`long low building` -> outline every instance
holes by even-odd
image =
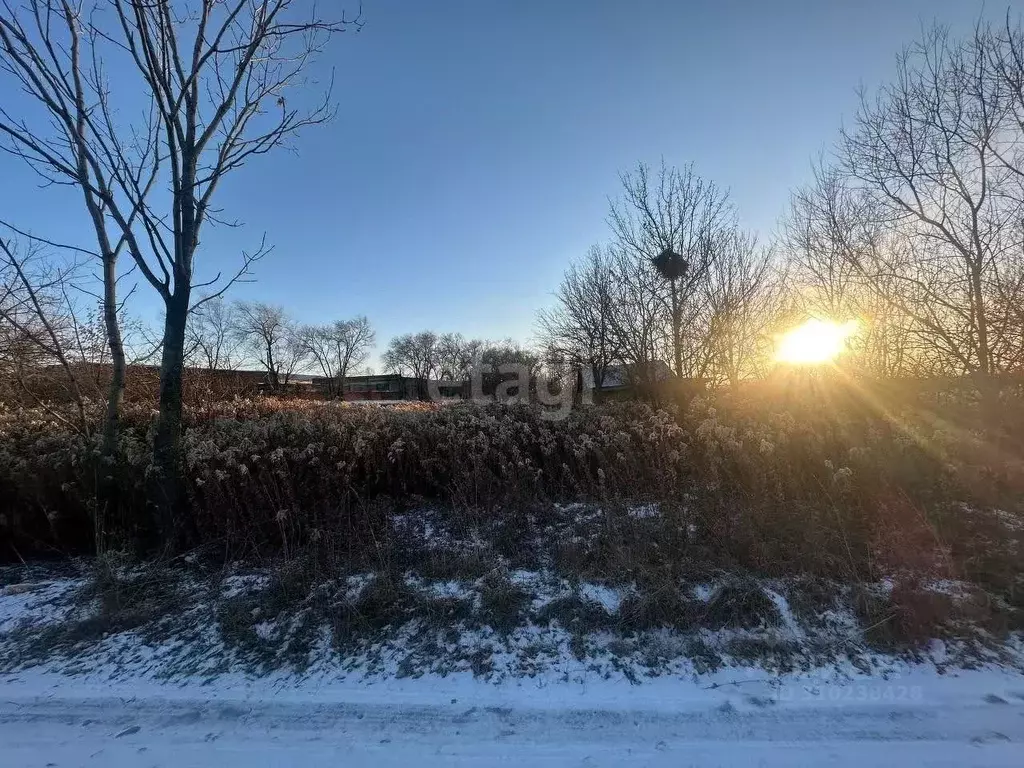
[[[344,400],[358,401],[363,400],[413,400],[442,398],[447,399],[463,399],[467,396],[468,384],[464,382],[436,380],[429,380],[396,374],[346,376],[342,389],[342,396]],[[327,391],[327,380],[322,377],[313,377],[312,384],[321,391]]]

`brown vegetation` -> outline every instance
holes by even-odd
[[[685,412],[658,410],[639,403],[580,408],[563,421],[548,421],[528,407],[431,406],[413,403],[399,410],[269,399],[221,403],[188,413],[185,436],[187,483],[201,553],[216,560],[313,557],[327,574],[366,571],[419,574],[426,578],[482,579],[488,622],[507,631],[523,617],[524,596],[501,575],[501,568],[547,569],[571,580],[636,585],[639,591],[620,610],[622,622],[637,628],[699,624],[754,626],[777,621],[772,606],[740,581],[696,610],[685,586],[731,574],[742,579],[810,579],[820,596],[803,603],[825,605],[850,586],[888,583],[888,590],[864,589],[849,597],[881,646],[953,632],[964,622],[1001,632],[1023,625],[1024,521],[1019,501],[1024,484],[1024,403],[1012,395],[1003,402],[998,423],[984,422],[980,405],[965,395],[880,412],[868,391],[807,382],[798,398],[753,393],[745,398],[694,401]],[[38,411],[18,410],[0,415],[0,495],[4,502],[0,539],[5,560],[41,553],[91,552],[96,548],[92,470],[97,444]],[[151,409],[127,407],[117,479],[126,510],[144,502]],[[103,548],[131,543],[131,520],[126,516],[99,531]],[[958,584],[956,595],[934,591],[939,583]]]

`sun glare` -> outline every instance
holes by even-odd
[[[845,350],[845,341],[857,332],[857,320],[851,320],[841,324],[836,322],[818,319],[811,319],[788,331],[779,338],[776,348],[776,359],[780,362],[798,365],[810,365],[826,363],[835,359]]]

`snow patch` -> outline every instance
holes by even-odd
[[[618,611],[622,601],[622,596],[619,591],[603,585],[588,583],[582,583],[579,588],[581,596],[588,600],[598,603],[612,615]]]
[[[655,503],[644,504],[632,506],[627,509],[627,515],[632,518],[638,520],[653,519],[661,516],[660,504]]]
[[[786,598],[780,592],[762,586],[762,590],[775,606],[781,619],[783,629],[795,639],[800,640],[804,639],[805,634],[802,628],[793,613]]]
[[[693,592],[694,596],[698,601],[706,603],[709,602],[717,589],[717,585],[709,584],[698,584],[693,587]]]
[[[270,582],[270,577],[266,574],[233,574],[224,578],[221,585],[221,594],[226,598],[231,598],[260,591],[266,588]]]
[[[22,626],[50,623],[63,619],[74,606],[70,604],[69,596],[84,586],[85,582],[81,579],[64,579],[35,585],[30,589],[21,591],[15,590],[6,590],[0,596],[0,635],[14,630]]]

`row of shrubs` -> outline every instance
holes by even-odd
[[[490,520],[513,521],[524,532],[534,510],[556,502],[631,503],[656,502],[679,511],[677,539],[691,547],[690,525],[701,529],[701,546],[716,549],[715,558],[771,575],[813,572],[834,575],[837,567],[866,577],[904,566],[946,574],[973,516],[962,510],[998,507],[1017,515],[1024,486],[1019,401],[1005,402],[996,421],[971,402],[892,413],[865,398],[856,402],[811,389],[799,396],[694,401],[685,408],[658,409],[638,402],[580,407],[560,421],[528,406],[412,405],[398,409],[265,399],[211,403],[187,413],[184,457],[196,542],[231,558],[289,554],[322,542],[357,557],[379,550],[394,515],[429,506],[441,508],[463,527]],[[143,505],[153,411],[129,404],[124,410],[119,463],[113,470],[98,465],[98,435],[77,432],[49,409],[0,410],[0,559],[11,560],[42,554],[90,553],[98,547],[122,546],[133,515]],[[96,524],[96,478],[100,472],[114,472],[123,516]],[[1019,565],[991,554],[1005,567]]]
[[[189,412],[184,437],[184,461],[192,512],[201,542],[224,541],[234,554],[279,550],[329,532],[349,531],[358,538],[370,532],[377,511],[393,503],[401,506],[429,501],[469,509],[542,499],[601,498],[626,492],[647,495],[667,493],[680,482],[682,430],[667,413],[639,406],[608,411],[584,410],[563,422],[547,421],[529,408],[430,407],[416,403],[398,410],[311,402],[258,399],[208,405]],[[0,492],[4,501],[3,536],[15,547],[81,552],[92,549],[97,474],[113,471],[125,515],[145,504],[145,477],[149,466],[152,410],[130,405],[124,408],[116,468],[99,467],[99,436],[81,434],[48,410],[20,409],[0,413]]]

